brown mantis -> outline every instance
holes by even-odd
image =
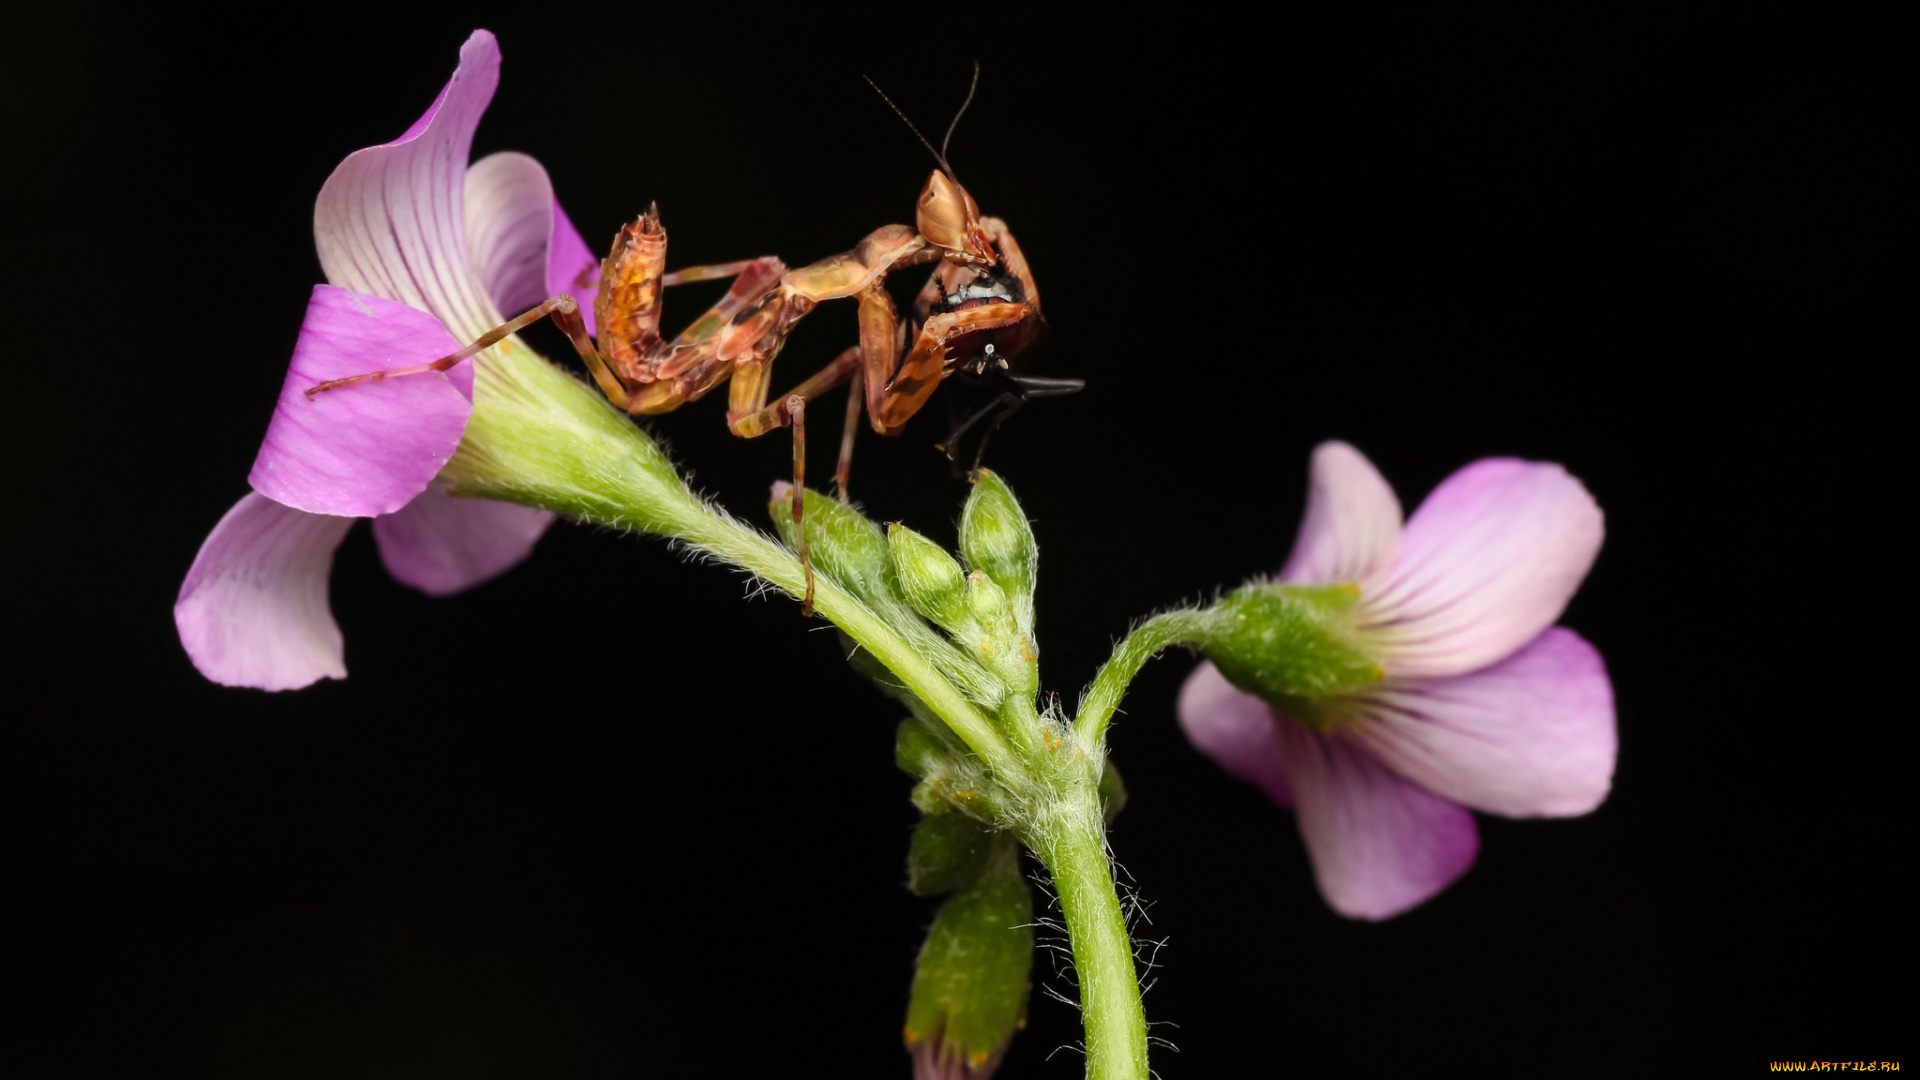
[[[952,375],[999,391],[989,405],[968,417],[955,416],[954,430],[944,447],[951,457],[961,435],[984,421],[988,434],[1026,399],[1080,390],[1080,381],[1014,376],[1009,362],[1036,340],[1043,327],[1037,286],[1023,253],[1003,220],[984,216],[938,151],[939,168],[931,172],[918,197],[915,227],[889,224],[869,234],[851,250],[790,271],[776,256],[665,272],[667,237],[656,205],[620,231],[602,265],[594,308],[598,341],[588,335],[575,298],[559,294],[508,321],[457,352],[418,367],[328,381],[306,391],[308,396],[358,382],[418,371],[444,371],[542,318],[551,317],[565,334],[610,402],[635,416],[669,412],[729,381],[727,424],[735,435],[752,439],[786,426],[793,432],[792,517],[806,584],[802,610],[810,615],[815,586],[802,528],[807,403],[844,383],[850,388],[835,482],[839,498],[846,502],[853,443],[863,405],[875,432],[894,436],[925,404],[941,380]],[[771,367],[795,325],[824,300],[855,299],[859,341],[770,405]],[[663,289],[682,282],[733,278],[726,296],[671,340],[660,334]],[[904,320],[884,285],[890,272],[931,263],[934,268]]]

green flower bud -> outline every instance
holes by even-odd
[[[1321,705],[1324,700],[1338,698],[1384,679],[1385,671],[1353,623],[1358,591],[1350,585],[1310,586],[1250,585],[1234,592],[1213,609],[1208,630],[1200,642],[1201,649],[1231,683],[1302,720],[1322,727],[1332,719]]]
[[[1005,634],[1014,629],[1011,624],[1012,612],[1005,592],[983,571],[976,570],[967,576],[968,602],[969,610],[974,619],[992,634]]]
[[[1024,1023],[1033,954],[1032,910],[1027,885],[1019,871],[1018,844],[1009,833],[992,834],[989,851],[976,879],[943,901],[918,959],[904,1033],[906,1044],[916,1057],[917,1075],[987,1077],[994,1071],[1013,1034]]]
[[[885,614],[891,609],[903,605],[905,601],[885,536],[878,525],[846,504],[808,489],[802,494],[809,555],[817,571],[827,576],[878,613]],[[780,537],[791,550],[794,546],[794,526],[791,513],[790,484],[776,484],[768,508]]]
[[[915,610],[946,630],[959,636],[965,636],[970,624],[966,579],[959,564],[936,544],[910,529],[892,523],[888,528],[887,537],[893,562],[907,600]]]
[[[1018,632],[1031,640],[1034,620],[1033,599],[1037,569],[1037,548],[1029,523],[1006,483],[992,471],[981,468],[962,515],[960,526],[960,551],[970,566],[983,571],[1005,592],[1011,604]]]
[[[1004,697],[1004,688],[967,654],[926,624],[908,603],[896,571],[888,543],[879,526],[845,504],[810,490],[803,494],[809,553],[817,573],[846,589],[893,628],[974,702],[991,707]],[[924,709],[887,670],[842,634],[842,643],[856,668],[917,712]],[[794,547],[789,485],[779,484],[768,506],[778,534],[790,550]]]
[[[960,814],[923,817],[912,838],[907,864],[909,889],[919,897],[937,896],[969,885],[977,878],[986,861],[993,837],[987,828]]]

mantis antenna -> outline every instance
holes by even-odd
[[[943,139],[941,150],[938,156],[944,167],[946,162],[945,153],[957,124],[972,102],[976,91],[980,73],[980,65],[977,59],[973,63],[973,72],[967,96],[952,120]],[[951,178],[951,171],[949,167],[948,171]]]
[[[959,120],[973,100],[979,77],[980,66],[977,59],[974,63],[973,76],[966,99],[950,124],[940,149],[936,149],[897,105],[884,92],[871,77],[863,75],[864,79],[908,127],[929,151],[945,174],[958,185],[958,181],[945,154],[945,149]]]

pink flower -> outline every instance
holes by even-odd
[[[1612,690],[1599,653],[1576,633],[1553,625],[1593,562],[1603,538],[1602,513],[1582,485],[1557,465],[1498,458],[1478,460],[1445,480],[1404,524],[1394,492],[1366,458],[1345,443],[1329,442],[1315,449],[1308,509],[1279,582],[1296,585],[1352,584],[1359,589],[1354,628],[1386,673],[1380,681],[1337,698],[1314,701],[1312,725],[1230,685],[1211,662],[1203,664],[1187,681],[1179,700],[1180,721],[1191,741],[1228,771],[1263,788],[1276,802],[1295,809],[1321,892],[1332,907],[1350,918],[1384,919],[1422,903],[1464,873],[1478,853],[1478,834],[1469,808],[1510,817],[1579,815],[1594,809],[1608,793],[1617,749]]]
[[[493,34],[477,30],[463,46],[455,74],[426,113],[395,141],[350,154],[324,184],[315,208],[315,242],[327,283],[314,289],[273,419],[249,477],[253,489],[228,512],[204,542],[174,605],[176,624],[189,657],[208,679],[278,691],[345,676],[342,636],[326,601],[332,555],[356,517],[371,517],[383,562],[396,579],[435,596],[457,592],[504,572],[527,555],[554,515],[512,504],[448,497],[433,481],[459,445],[473,408],[474,363],[498,363],[505,344],[446,371],[362,384],[308,398],[303,391],[328,379],[428,362],[452,352],[556,291],[577,291],[578,275],[595,261],[557,203],[544,168],[524,154],[498,153],[468,167],[471,139],[498,83],[500,55]]]

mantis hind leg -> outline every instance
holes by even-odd
[[[864,371],[856,367],[850,378],[847,407],[840,451],[836,467],[835,484],[837,498],[843,504],[850,502],[850,474],[852,455],[861,414],[863,390]]]
[[[793,481],[791,514],[793,518],[796,551],[806,579],[802,613],[811,616],[815,588],[813,573],[805,542],[803,493],[805,477],[805,408],[807,402],[858,376],[861,362],[861,349],[856,345],[845,350],[831,363],[795,388],[779,402],[747,412],[742,407],[748,403],[736,397],[729,412],[729,429],[741,437],[754,438],[782,427],[791,427],[793,435]],[[765,400],[765,384],[763,379],[755,392],[760,402]],[[736,377],[734,391],[738,394],[746,381]]]
[[[785,409],[793,434],[791,508],[796,551],[803,570],[805,589],[802,605],[802,617],[812,617],[815,591],[815,582],[807,549],[804,522],[805,458],[805,398],[796,393],[786,398]]]

